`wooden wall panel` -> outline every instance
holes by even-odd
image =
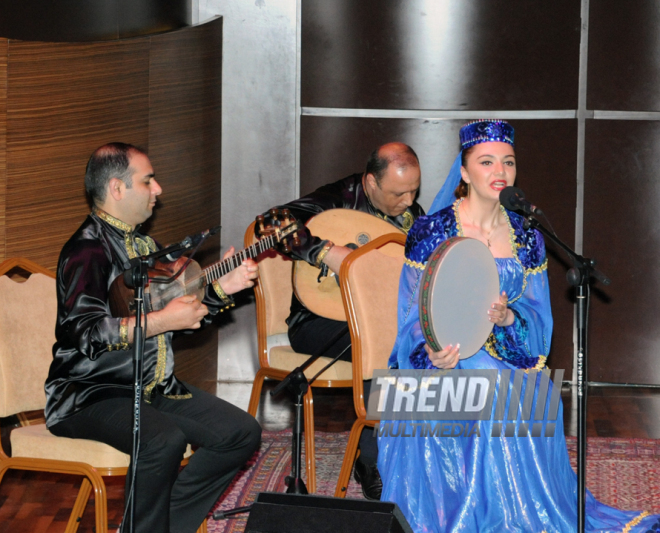
[[[220,202],[221,140],[219,126],[221,118],[221,73],[222,19],[203,26],[152,38],[150,67],[149,152],[158,180],[164,191],[159,200],[160,205],[155,214],[152,226],[154,235],[164,242],[178,241],[187,235],[206,229],[211,221],[213,226],[220,224]],[[217,257],[219,235],[213,238]]]
[[[220,224],[220,170],[222,19],[218,19],[208,24],[151,37],[92,43],[45,43],[0,39],[0,261],[12,256],[24,256],[54,270],[62,246],[91,210],[84,193],[84,170],[92,150],[107,142],[120,141],[138,145],[148,151],[164,191],[150,226],[154,237],[164,243],[178,241],[186,235]],[[195,336],[181,335],[174,345],[179,349],[177,371],[194,385],[205,386],[204,381],[217,379],[217,328],[210,327]],[[219,236],[206,249],[206,263],[219,257]]]
[[[150,79],[149,152],[159,183],[164,188],[154,217],[152,234],[163,243],[178,242],[186,236],[220,224],[221,116],[222,19],[217,19],[202,26],[151,38]],[[194,380],[196,376],[202,376],[215,381],[217,374],[217,328],[210,327],[192,336],[180,336],[175,342],[177,375],[184,380]],[[219,260],[220,234],[210,238],[196,257],[203,265]]]
[[[6,106],[7,84],[7,72],[8,40],[0,38],[0,259],[5,259],[5,234],[6,186]]]
[[[118,140],[144,146],[148,143],[148,84],[149,40],[144,38],[135,40],[90,44],[53,44],[10,41],[9,48],[10,53],[7,102],[7,168],[8,174],[6,220],[6,256],[26,256],[47,267],[54,268],[62,246],[89,212],[83,181],[85,165],[93,150],[106,142]]]

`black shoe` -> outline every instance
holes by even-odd
[[[355,480],[361,485],[362,493],[366,499],[379,501],[382,493],[382,481],[376,465],[368,465],[366,464],[358,458],[355,463],[354,474]]]

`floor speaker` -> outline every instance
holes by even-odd
[[[258,494],[250,512],[245,533],[341,533],[345,532],[358,533],[413,533],[403,514],[395,503],[305,495],[263,492]]]

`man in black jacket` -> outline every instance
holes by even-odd
[[[416,201],[420,185],[421,175],[419,161],[413,149],[402,143],[394,142],[378,147],[370,156],[365,171],[321,187],[308,195],[277,208],[287,208],[298,221],[307,222],[311,217],[329,209],[341,208],[362,211],[383,219],[407,234],[415,219],[425,212]],[[321,352],[332,359],[349,346],[351,342],[346,323],[319,316],[308,310],[293,294],[290,316],[287,320],[289,340],[294,351],[313,355]],[[300,246],[294,246],[289,255],[296,260],[302,260],[319,267],[325,265],[338,275],[341,262],[353,249],[303,232]],[[379,499],[382,486],[376,465],[377,457],[377,443],[370,430],[364,429],[360,439],[360,455],[355,466],[355,477],[361,485],[366,498]],[[343,332],[343,336],[328,348],[328,343]],[[365,381],[365,399],[369,393],[370,381]],[[350,349],[341,358],[350,361]]]
[[[109,289],[112,282],[128,268],[130,259],[155,252],[159,247],[152,238],[140,231],[140,227],[151,215],[161,190],[147,155],[136,147],[122,143],[112,143],[98,148],[89,160],[85,178],[86,189],[94,204],[94,209],[63,248],[58,262],[57,279],[58,312],[53,359],[45,387],[47,400],[45,412],[47,427],[56,436],[90,439],[106,443],[125,453],[131,453],[133,430],[133,335],[135,317],[118,317],[111,314]],[[261,430],[255,418],[215,396],[183,382],[175,377],[172,344],[173,331],[197,329],[219,311],[232,305],[232,294],[252,286],[258,274],[258,266],[249,258],[239,267],[208,286],[202,299],[190,294],[175,298],[161,310],[147,313],[144,322],[144,381],[140,418],[140,443],[134,499],[136,533],[194,533],[239,469],[258,447]],[[187,444],[198,446],[187,466],[180,470],[180,463]]]

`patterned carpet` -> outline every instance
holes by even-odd
[[[654,513],[660,513],[660,440],[608,438],[589,438],[588,443],[587,486],[598,499],[617,508],[633,510],[644,510]],[[284,478],[291,470],[291,430],[278,432],[264,432],[260,449],[232,483],[216,509],[228,509],[249,505],[260,491],[285,492]],[[333,496],[349,433],[332,433],[316,432],[317,480],[318,494]],[[208,520],[208,533],[243,533],[248,516],[244,514],[221,521]],[[576,468],[576,439],[569,436],[567,444],[572,464]],[[363,498],[358,486],[352,478],[347,495],[352,498]]]

